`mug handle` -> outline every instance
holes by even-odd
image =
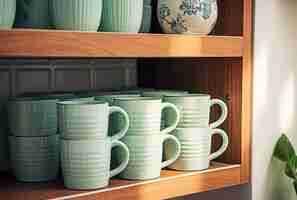
[[[229,142],[228,136],[224,130],[220,129],[213,129],[211,135],[211,137],[217,134],[221,136],[223,140],[222,140],[223,142],[221,146],[218,151],[215,152],[210,155],[209,158],[210,161],[215,159],[221,155],[225,152],[228,146]]]
[[[170,140],[174,142],[175,147],[175,151],[172,157],[172,158],[169,159],[162,162],[161,167],[162,168],[164,168],[170,165],[175,162],[178,158],[181,152],[181,145],[179,141],[175,136],[168,134],[164,134],[162,135],[163,139],[162,143],[164,143],[168,140]]]
[[[222,124],[226,119],[228,115],[228,108],[224,101],[223,101],[219,99],[212,99],[211,102],[211,107],[217,104],[217,106],[218,104],[221,110],[221,115],[218,120],[210,124],[210,128],[216,128]]]
[[[128,147],[122,142],[117,140],[113,141],[112,142],[111,148],[118,147],[122,148],[124,152],[124,158],[120,165],[116,168],[110,171],[110,178],[111,178],[117,175],[123,171],[127,166],[129,161],[129,156],[130,156]]]
[[[111,138],[112,141],[119,140],[125,135],[129,128],[129,126],[130,122],[129,117],[126,111],[121,108],[116,106],[111,106],[109,112],[109,116],[114,113],[119,113],[123,115],[125,123],[125,126],[118,132],[114,134],[112,134],[113,136]]]
[[[166,134],[171,132],[177,128],[175,127],[177,127],[180,120],[180,112],[176,106],[174,104],[165,102],[166,103],[162,103],[162,107],[161,111],[162,109],[162,113],[164,109],[168,108],[173,110],[175,114],[175,119],[173,123],[171,124],[173,125],[167,126],[169,127],[163,129],[162,131],[161,129],[161,134]]]

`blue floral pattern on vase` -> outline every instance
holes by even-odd
[[[217,7],[216,0],[159,0],[158,9],[159,9],[158,14],[159,20],[161,24],[164,31],[168,33],[191,33],[193,28],[196,22],[198,26],[202,26],[201,34],[208,34],[214,26],[217,18]],[[197,33],[196,29],[192,33]]]

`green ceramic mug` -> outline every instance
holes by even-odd
[[[52,21],[50,12],[51,8],[51,0],[17,0],[16,21],[16,27],[29,28],[51,28],[52,26]]]
[[[11,165],[13,172],[15,176],[18,181],[31,182],[39,182],[53,180],[57,178],[59,170],[59,135],[50,135],[52,136],[36,137],[21,137],[11,136],[9,137],[10,147],[10,153]]]
[[[102,31],[107,32],[125,32],[138,33],[140,29],[142,20],[143,10],[143,1],[141,0],[103,0],[103,4],[102,27]]]
[[[12,28],[14,23],[16,12],[16,0],[1,0],[0,3],[0,29],[8,29]]]
[[[121,118],[123,122],[118,131],[112,134],[112,139],[119,139],[123,137],[126,133],[129,127],[129,117],[126,111],[121,108],[114,106],[110,107],[107,102],[99,101],[66,101],[58,103],[59,129],[60,132],[63,138],[70,139],[78,140],[83,139],[102,139],[108,137],[108,126],[109,116],[113,113],[120,113],[122,117]]]
[[[181,147],[179,142],[175,136],[167,134],[153,134],[155,135],[141,136],[126,136],[121,140],[128,146],[130,153],[130,159],[128,165],[125,169],[120,175],[121,178],[133,180],[145,180],[154,179],[160,177],[161,169],[166,167],[173,163],[178,157],[180,153]],[[167,143],[171,145],[173,154],[164,161],[162,163],[163,145]],[[121,153],[117,152],[117,159],[122,157]]]
[[[174,94],[172,95],[165,95],[163,99],[166,103],[167,102],[171,103],[177,106],[180,111],[181,119],[178,125],[179,128],[191,128],[195,127],[200,128],[215,128],[219,126],[226,120],[228,113],[228,109],[226,104],[222,100],[218,99],[211,99],[210,95],[204,94]],[[221,110],[221,114],[219,118],[214,122],[210,123],[210,110],[213,105],[218,105]],[[170,111],[165,113],[165,117],[167,117],[165,124],[169,123],[173,120],[171,116]]]
[[[152,18],[152,6],[150,5],[144,5],[143,15],[142,22],[140,30],[141,33],[149,33],[151,28]]]
[[[180,119],[180,115],[178,110],[174,104],[168,103],[162,103],[162,100],[160,98],[152,97],[128,97],[124,98],[115,98],[113,104],[122,108],[128,112],[130,119],[130,126],[127,132],[127,135],[145,135],[160,134],[158,133],[164,134],[169,133],[175,129]],[[161,114],[163,110],[168,110],[172,111],[172,123],[165,128],[160,131],[161,121]],[[123,123],[121,118],[117,118],[113,124],[117,127],[121,127]]]
[[[147,91],[142,91],[141,95],[145,97],[158,97],[162,99],[166,95],[179,95],[188,94],[188,91],[171,90],[159,90],[151,91],[145,90]],[[161,122],[161,128],[164,128],[165,126],[165,113],[162,113]]]
[[[172,90],[156,90],[152,91],[142,91],[141,95],[145,97],[158,97],[163,99],[164,96],[169,95],[179,95],[188,94],[188,91]]]
[[[102,0],[53,0],[53,20],[54,24],[57,29],[67,30],[86,31],[92,31],[97,32],[101,21],[102,7]]]
[[[113,140],[109,138],[98,140],[61,140],[61,161],[65,187],[72,189],[80,189],[84,190],[89,189],[96,189],[104,187],[108,185],[110,178],[118,174],[125,169],[128,163],[129,159],[129,150],[125,144],[117,140]],[[115,148],[121,153],[123,161],[114,169],[110,171],[111,148],[119,147],[121,148]]]
[[[10,131],[14,136],[24,136],[28,137],[33,136],[45,136],[57,134],[57,108],[56,103],[59,101],[56,99],[49,99],[41,97],[32,98],[28,97],[20,98],[11,99],[8,104],[8,108]]]
[[[178,128],[171,133],[180,141],[181,147],[181,152],[179,158],[175,162],[171,164],[168,168],[178,170],[203,170],[209,168],[210,161],[216,159],[225,152],[228,146],[228,136],[225,131],[220,129],[202,128]],[[212,153],[211,152],[212,137],[217,134],[222,137],[222,144],[220,148],[216,152]],[[170,158],[175,153],[171,144],[165,144],[165,158]]]

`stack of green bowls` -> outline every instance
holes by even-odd
[[[59,100],[55,99],[37,97],[31,98],[19,98],[11,99],[8,104],[9,126],[11,136],[9,136],[11,166],[14,174],[18,181],[31,182],[39,182],[53,180],[57,178],[59,170],[59,137],[57,134],[57,108],[56,104]]]

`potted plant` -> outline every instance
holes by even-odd
[[[283,134],[279,139],[275,147],[273,155],[278,159],[281,161],[286,163],[285,174],[294,181],[293,182],[293,183],[296,194],[297,194],[297,156],[295,152],[295,150],[289,139],[286,135]]]

